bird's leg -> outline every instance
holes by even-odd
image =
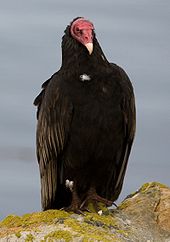
[[[74,212],[78,214],[82,214],[84,215],[82,211],[80,209],[81,201],[77,193],[76,186],[75,182],[74,184],[73,181],[66,180],[66,188],[67,186],[70,190],[72,194],[72,200],[70,206],[69,206],[63,209],[67,210],[65,211],[70,211]]]
[[[76,191],[74,189],[72,192],[72,199],[71,203],[69,207],[65,208],[66,211],[72,211],[76,213],[80,213],[79,209],[80,207],[81,202]]]
[[[89,203],[92,202],[93,206],[96,212],[97,211],[99,210],[98,203],[99,202],[100,202],[106,205],[106,207],[110,206],[114,203],[113,202],[109,200],[98,195],[95,188],[93,187],[92,187],[88,190],[87,195],[85,199],[82,203],[80,207],[80,209],[84,210],[82,209],[86,208],[85,209],[87,208]]]

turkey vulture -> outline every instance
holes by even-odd
[[[36,135],[37,153],[37,157],[39,165],[41,182],[41,197],[43,210],[64,208],[76,212],[81,211],[87,207],[90,201],[94,203],[103,202],[106,206],[110,206],[118,197],[121,191],[128,160],[134,138],[135,130],[135,102],[132,84],[124,70],[116,64],[109,63],[104,54],[95,35],[93,24],[88,20],[82,17],[78,17],[71,22],[66,28],[65,33],[62,39],[62,64],[60,69],[54,74],[42,85],[42,90],[33,103],[37,106],[37,131]]]

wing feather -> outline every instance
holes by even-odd
[[[114,64],[112,64],[113,66],[118,72],[120,76],[120,81],[122,88],[123,92],[123,96],[121,106],[121,108],[123,115],[124,139],[123,145],[121,150],[118,151],[119,155],[117,156],[120,157],[118,161],[118,165],[116,169],[116,175],[114,172],[111,179],[112,185],[109,187],[112,187],[112,194],[114,194],[114,198],[112,198],[113,200],[117,199],[121,191],[125,174],[130,153],[135,134],[136,126],[136,118],[135,99],[132,85],[129,78],[123,69],[118,66]]]
[[[45,86],[45,87],[35,100],[35,103],[38,107],[38,114],[37,133],[36,137],[37,145],[37,156],[40,169],[41,185],[41,194],[42,206],[43,210],[45,210],[52,206],[56,199],[57,185],[59,179],[58,174],[62,176],[60,168],[62,162],[59,157],[62,153],[63,150],[66,145],[69,133],[69,130],[72,117],[72,106],[63,92],[59,81],[55,74],[50,80]]]

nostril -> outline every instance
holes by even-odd
[[[90,37],[86,35],[85,37],[84,35],[84,41],[86,42],[90,42],[91,38]]]

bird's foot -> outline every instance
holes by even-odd
[[[85,215],[81,209],[79,207],[75,206],[74,207],[71,203],[71,205],[63,209],[67,212],[71,212],[81,215],[85,216],[83,215]]]
[[[75,188],[74,188],[70,191],[72,191],[72,200],[70,205],[69,206],[64,208],[64,210],[68,212],[72,212],[78,214],[84,215],[85,214],[81,211],[80,207],[81,203],[81,201],[79,197]]]
[[[83,202],[82,203],[80,207],[81,210],[84,210],[85,208],[86,212],[88,208],[89,210],[89,204],[92,204],[95,211],[98,212],[100,210],[99,203],[101,203],[105,205],[107,207],[111,206],[113,203],[113,202],[107,199],[100,196],[96,193],[96,189],[94,188],[90,188],[87,194],[87,196]]]

